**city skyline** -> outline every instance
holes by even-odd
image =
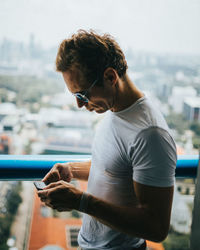
[[[20,0],[16,2],[9,0],[0,0],[0,27],[1,31],[0,38],[0,42],[5,38],[28,43],[30,34],[34,34],[36,39],[36,43],[40,43],[45,48],[56,46],[65,38],[79,29],[92,29],[102,33],[108,32],[115,37],[123,49],[131,48],[136,51],[141,50],[160,53],[169,53],[200,54],[200,34],[198,27],[200,20],[200,1],[179,0],[175,1],[169,0],[152,0],[151,3],[146,0],[136,1],[126,0],[122,2],[118,0],[102,0],[101,3],[97,0],[86,0],[82,1],[78,0],[71,1],[67,0],[60,0],[56,1],[50,0],[33,0],[26,1]]]

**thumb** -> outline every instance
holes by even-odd
[[[53,182],[49,184],[44,188],[43,189],[43,190],[53,188],[58,186],[62,184],[61,183],[60,181],[56,182]]]

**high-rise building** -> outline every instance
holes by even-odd
[[[192,98],[186,98],[184,101],[184,115],[188,121],[194,122],[192,121],[200,122],[200,97],[194,97]]]
[[[172,89],[172,94],[169,99],[169,103],[172,107],[174,111],[174,112],[178,113],[182,113],[183,109],[183,105],[184,101],[187,97],[191,97],[193,98],[197,96],[197,92],[193,87],[189,86],[185,87],[175,86]]]

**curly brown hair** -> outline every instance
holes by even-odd
[[[63,40],[59,47],[56,59],[56,70],[59,72],[65,72],[74,68],[79,69],[83,74],[84,78],[88,81],[93,81],[97,79],[101,80],[105,69],[111,67],[117,71],[119,77],[123,77],[125,74],[128,67],[124,54],[118,44],[113,37],[107,34],[100,35],[93,31],[79,30],[77,33],[72,35],[71,38]]]

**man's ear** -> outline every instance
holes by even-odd
[[[117,82],[119,78],[118,74],[115,69],[114,69],[110,67],[108,68],[104,71],[104,79],[110,83],[111,85],[115,85]]]

